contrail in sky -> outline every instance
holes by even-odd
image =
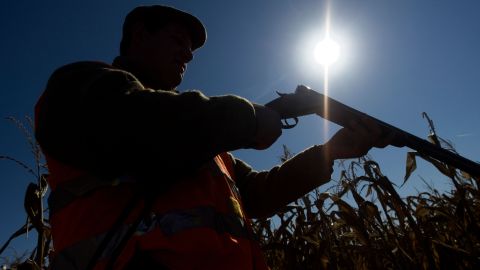
[[[476,134],[472,133],[461,133],[463,134],[459,134],[455,135],[455,137],[459,137],[460,138],[465,137],[469,137],[476,136]]]

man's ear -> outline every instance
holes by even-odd
[[[145,41],[148,37],[149,33],[148,32],[145,28],[145,26],[143,22],[136,22],[133,26],[132,24],[131,33],[131,38],[130,43],[131,41],[130,47],[133,48],[141,48],[145,45]]]

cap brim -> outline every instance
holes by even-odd
[[[200,20],[196,17],[186,12],[173,8],[166,6],[161,7],[165,9],[164,11],[174,19],[183,24],[187,27],[191,35],[192,47],[192,51],[201,47],[205,44],[207,35],[206,34],[206,30],[204,26]]]

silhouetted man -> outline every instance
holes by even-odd
[[[341,129],[326,144],[312,147],[268,171],[257,172],[227,152],[243,148],[266,149],[281,135],[280,117],[275,111],[234,95],[208,97],[197,91],[180,93],[176,91],[194,51],[202,46],[207,38],[204,26],[196,17],[173,8],[162,6],[142,6],[131,11],[124,22],[120,53],[112,65],[99,62],[78,62],[61,67],[53,73],[36,108],[36,136],[46,156],[50,172],[49,183],[52,190],[49,203],[55,253],[51,263],[53,269],[123,268],[174,269],[268,269],[253,236],[249,218],[268,217],[284,206],[320,185],[329,181],[334,160],[363,156],[373,146],[384,147],[389,140],[381,139],[379,128],[370,122],[352,123],[350,128]]]

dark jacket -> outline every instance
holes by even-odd
[[[105,177],[130,175],[166,188],[182,175],[191,173],[220,153],[250,147],[256,132],[255,110],[249,100],[233,95],[207,97],[197,90],[180,93],[146,88],[119,60],[113,65],[97,62],[78,62],[61,67],[51,76],[37,109],[36,137],[45,153],[54,158],[73,167]],[[332,162],[324,160],[322,146],[313,146],[282,165],[273,168],[269,171],[257,172],[241,160],[235,159],[235,168],[238,186],[247,211],[250,217],[270,216],[290,202],[329,180]]]

